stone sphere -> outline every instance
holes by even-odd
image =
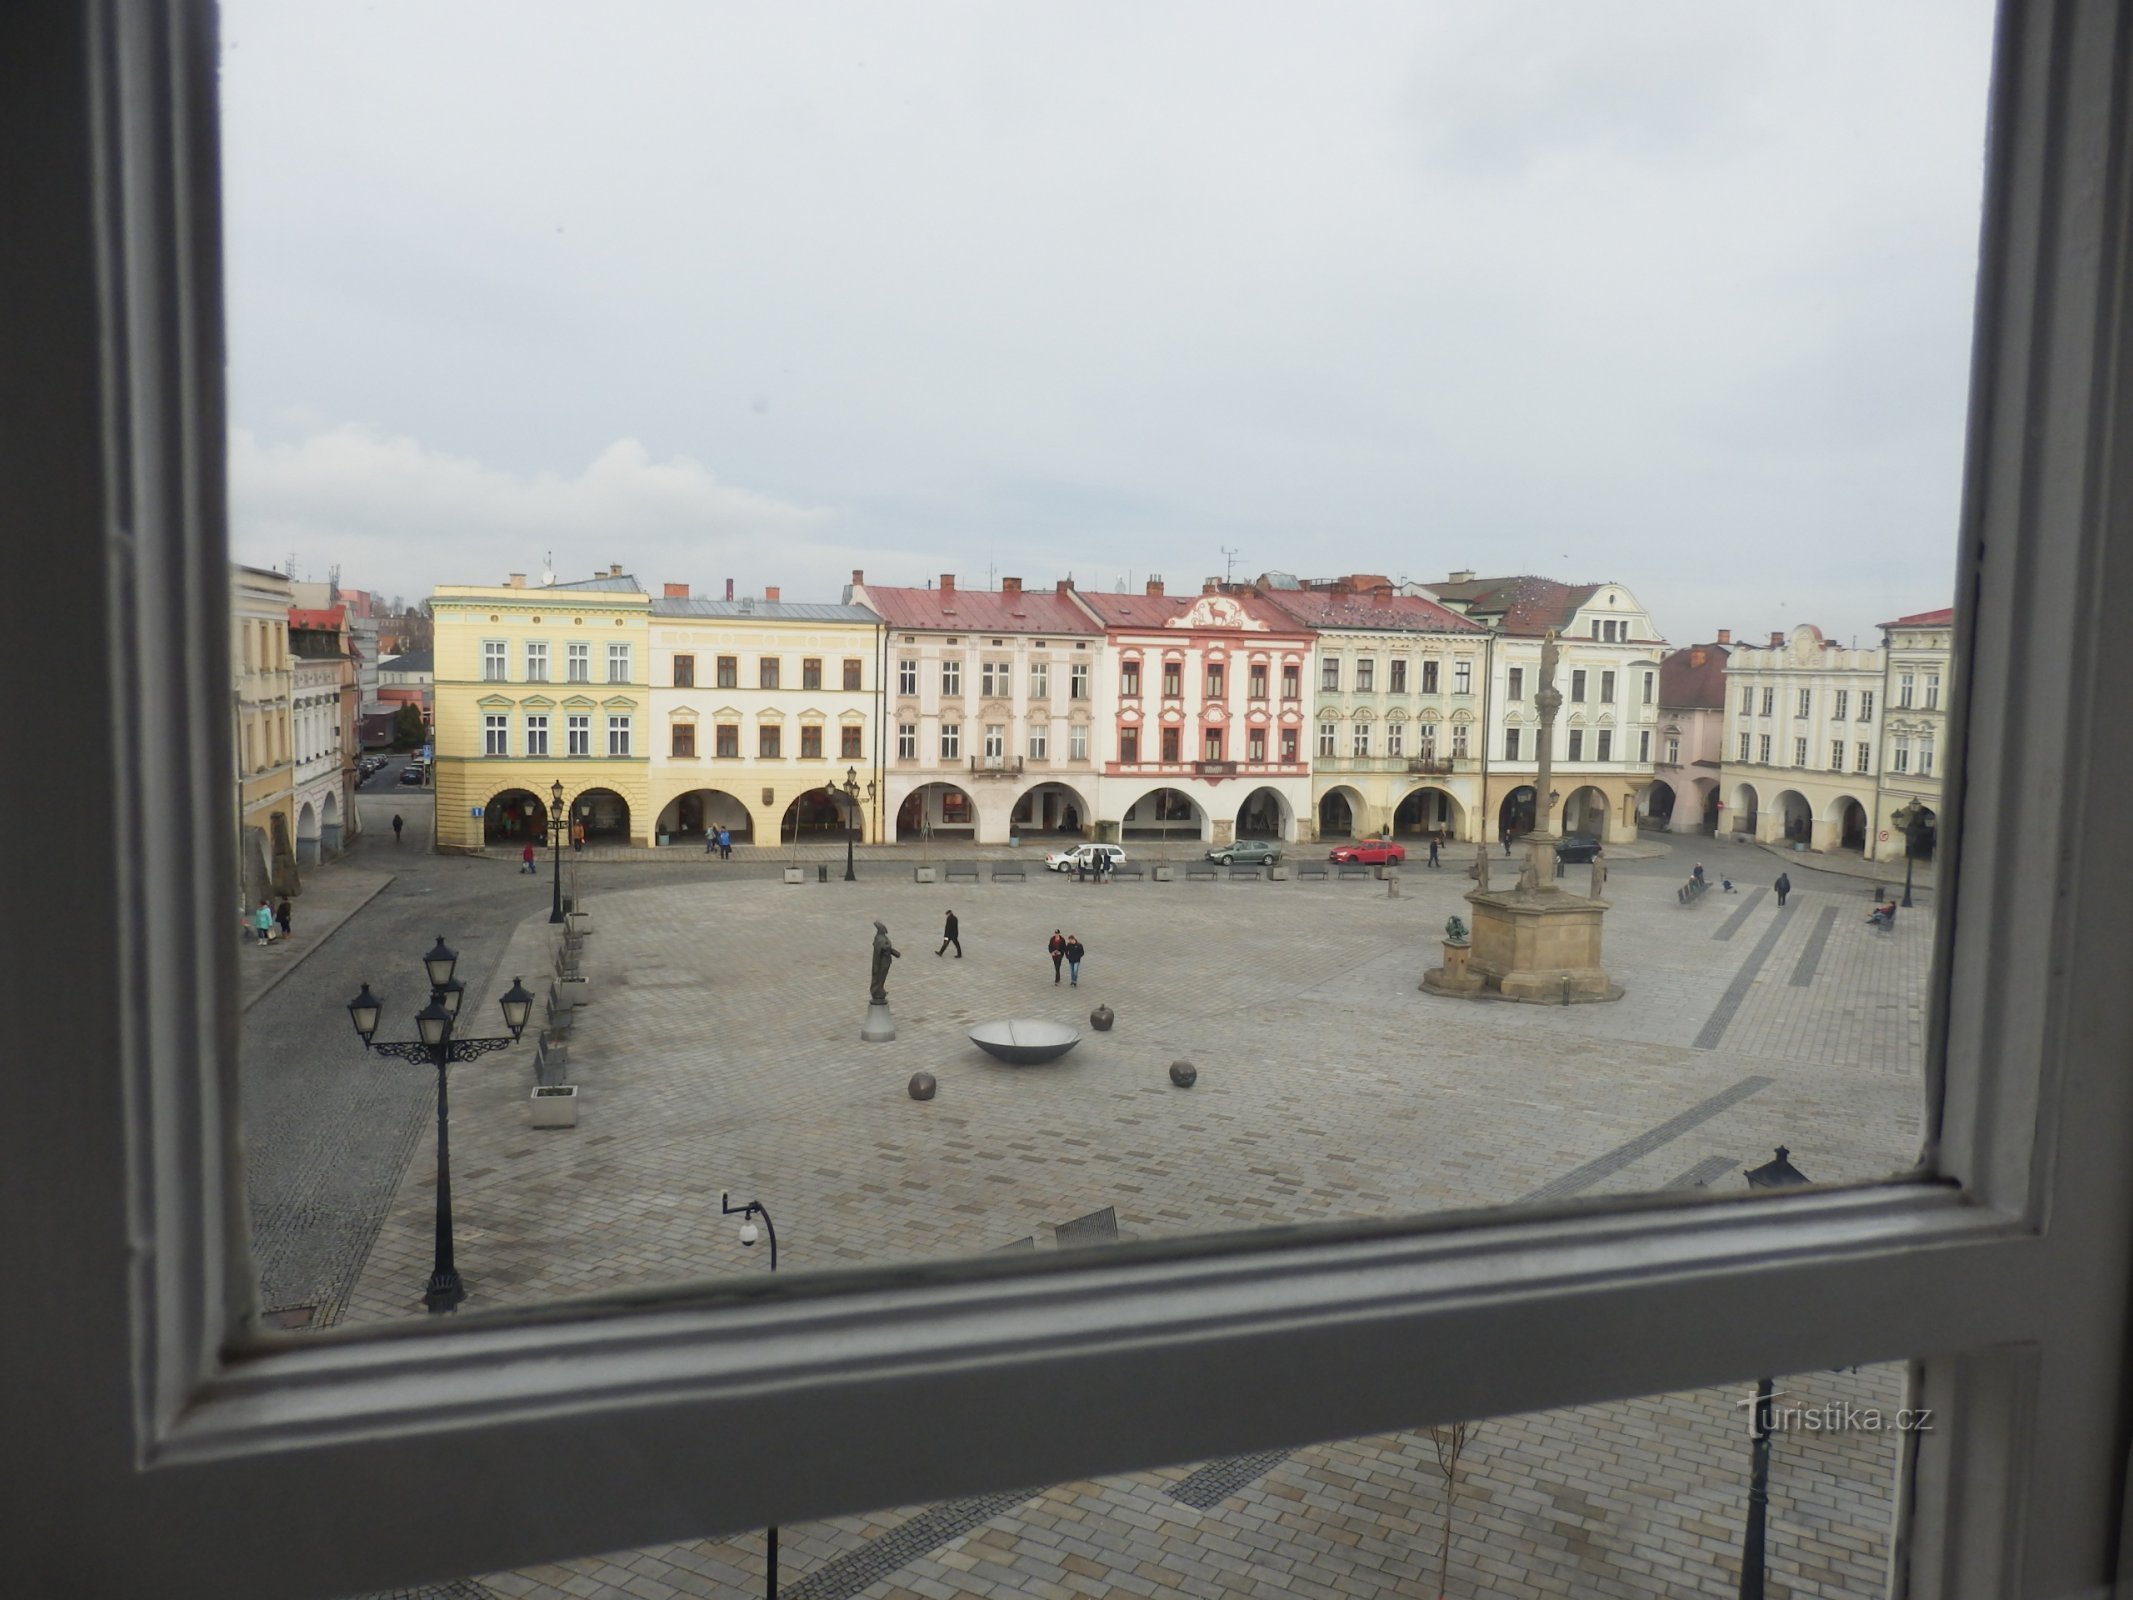
[[[936,1092],[937,1084],[935,1077],[930,1072],[921,1071],[913,1075],[909,1082],[908,1091],[911,1098],[917,1101],[927,1101],[933,1098]]]
[[[1173,1084],[1181,1088],[1191,1088],[1197,1080],[1197,1071],[1192,1063],[1183,1059],[1172,1062],[1168,1070],[1168,1075]]]
[[[1092,1027],[1098,1031],[1109,1031],[1114,1024],[1115,1014],[1107,1004],[1100,1004],[1091,1013],[1089,1019]]]

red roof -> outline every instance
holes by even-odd
[[[1075,590],[1075,597],[1111,630],[1153,630],[1166,628],[1184,617],[1203,600],[1227,601],[1277,636],[1302,634],[1305,629],[1280,609],[1257,596],[1222,593],[1158,594]]]
[[[1730,646],[1710,643],[1689,646],[1671,652],[1661,659],[1659,700],[1661,707],[1671,709],[1723,709],[1725,701],[1725,667],[1730,651]],[[1700,665],[1696,659],[1699,652],[1703,655]]]
[[[1259,597],[1303,624],[1316,628],[1344,628],[1485,635],[1486,627],[1424,597],[1386,592],[1360,592],[1355,590],[1281,589],[1261,591]]]
[[[1905,627],[1947,626],[1953,623],[1954,613],[1952,608],[1944,608],[1937,610],[1919,613],[1901,617],[1892,622],[1886,622],[1877,625],[1884,628]]]
[[[1429,584],[1430,588],[1444,598],[1463,604],[1469,613],[1500,618],[1501,630],[1509,634],[1539,636],[1549,628],[1566,629],[1577,611],[1603,586],[1599,584],[1570,585],[1534,575]]]
[[[339,606],[324,608],[288,608],[288,623],[290,627],[338,633],[344,625],[345,614]]]
[[[1092,634],[1097,630],[1080,608],[1050,589],[1008,591],[956,588],[900,588],[865,584],[855,586],[853,600],[877,612],[891,627],[1047,634]]]

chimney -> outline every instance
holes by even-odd
[[[619,577],[623,575],[623,569],[621,563],[611,563],[608,572],[608,576],[613,577]]]
[[[955,574],[942,574],[939,579],[939,588],[942,593],[951,594],[955,591]]]
[[[735,600],[735,580],[729,576],[724,582],[724,599],[728,602]]]
[[[1203,580],[1203,594],[1215,594],[1220,592],[1222,585],[1222,579],[1218,576],[1211,576]]]
[[[1065,598],[1068,594],[1072,586],[1070,579],[1061,579],[1056,581],[1055,590],[1058,597]]]
[[[1722,646],[1728,646],[1732,643],[1730,629],[1720,628],[1716,634],[1716,642]]]
[[[860,586],[864,584],[864,576],[863,569],[852,569],[851,576],[851,583],[855,586]]]
[[[1005,595],[1021,595],[1023,586],[1022,581],[1019,577],[1006,576],[1001,578],[1001,592]]]
[[[1475,573],[1471,568],[1451,572],[1448,577],[1447,582],[1454,583],[1465,583],[1474,581]]]
[[[1707,654],[1705,647],[1701,645],[1691,646],[1690,659],[1690,665],[1694,668],[1699,668],[1706,664]]]
[[[685,599],[690,597],[690,586],[686,583],[666,582],[664,586],[664,597],[672,599]]]
[[[1783,648],[1785,634],[1780,630],[1772,630],[1769,636],[1769,648],[1774,649]]]
[[[1161,597],[1164,593],[1164,581],[1160,575],[1151,574],[1146,583],[1146,595],[1153,597]]]
[[[781,589],[777,586],[765,586],[763,598],[766,602],[775,603],[779,601]]]
[[[522,589],[526,587],[526,573],[515,572],[508,575],[507,586],[516,589]]]

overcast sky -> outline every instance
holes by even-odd
[[[1892,615],[1949,603],[1976,255],[1990,15],[1982,0],[1911,3],[1213,4],[601,4],[226,0],[223,65],[235,555],[407,596],[552,564],[567,579],[618,561],[643,578],[832,600],[853,566],[893,584],[941,574],[1188,585],[1218,573],[1380,571],[1426,581],[1459,567],[1629,585],[1674,642],[1816,622],[1845,640]]]

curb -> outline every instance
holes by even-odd
[[[358,912],[366,907],[398,877],[390,873],[368,894],[351,906],[318,937],[279,968],[278,972],[242,1003],[240,1012],[247,1012],[276,987],[328,940]]]

